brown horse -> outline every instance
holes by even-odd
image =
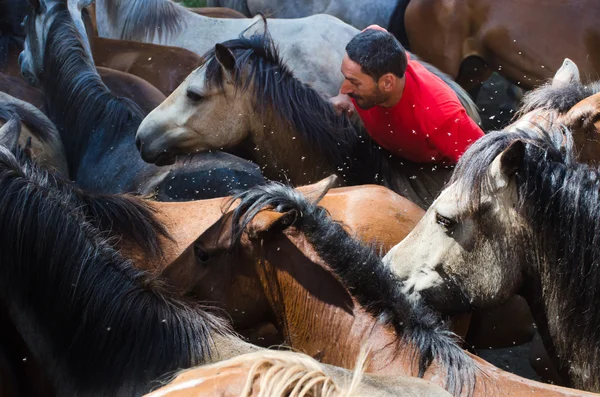
[[[238,11],[225,7],[200,7],[198,8],[187,8],[191,11],[199,15],[202,15],[206,17],[217,18],[229,18],[236,19],[247,18],[245,15]]]
[[[20,76],[16,77],[0,72],[0,91],[23,101],[31,104],[41,110],[44,108],[44,100],[43,93],[38,89],[31,86],[22,78]]]
[[[596,17],[600,12],[600,3],[592,0],[575,1],[548,0],[534,2],[526,0],[497,1],[491,0],[457,1],[448,2],[441,6],[436,0],[400,0],[390,21],[389,28],[407,48],[453,77],[465,88],[471,88],[487,79],[492,71],[497,71],[522,88],[533,88],[542,83],[557,71],[565,57],[573,59],[582,69],[585,83],[600,78],[600,58],[596,50],[600,45],[600,29],[596,22]]]
[[[374,310],[391,301],[377,291],[385,291],[394,283],[385,267],[375,265],[375,259],[349,240],[342,228],[330,221],[327,215],[288,191],[281,194],[300,202],[254,196],[256,190],[242,195],[242,202],[235,212],[228,212],[191,245],[204,274],[194,290],[197,297],[226,304],[236,302],[227,310],[235,316],[243,316],[245,312],[258,317],[256,307],[266,305],[288,345],[330,364],[352,368],[360,353],[360,346],[367,346],[370,352],[366,372],[388,376],[417,375],[418,365],[410,354],[416,347],[412,339],[395,327],[392,312]],[[523,396],[541,392],[544,396],[583,395],[587,393],[555,387],[525,380],[491,366],[479,359],[475,359],[481,371],[476,378],[475,395],[495,396],[518,395]],[[468,377],[468,373],[458,369],[460,359],[448,368],[443,361],[435,360],[435,365],[425,373],[425,378],[443,386],[448,371],[459,371],[460,376]],[[311,197],[317,201],[324,193],[312,192]],[[410,324],[411,318],[405,317],[399,322]],[[237,294],[238,298],[232,301],[227,294]]]
[[[90,42],[95,65],[105,67],[135,75],[147,81],[157,88],[165,95],[170,95],[183,81],[202,61],[201,57],[190,51],[182,48],[165,46],[154,44],[123,40],[117,40],[98,37],[90,37]]]

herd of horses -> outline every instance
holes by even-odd
[[[600,248],[595,232],[600,232],[600,139],[599,57],[593,58],[600,31],[592,21],[599,5],[548,1],[542,13],[530,2],[448,2],[444,8],[428,0],[313,1],[209,0],[211,8],[189,9],[167,0],[0,0],[0,393],[3,397],[100,396],[445,396],[585,396],[600,392],[600,317],[594,309],[600,298]],[[428,68],[450,85],[475,120],[478,109],[467,93],[496,70],[529,91],[510,125],[485,135],[466,151],[441,193],[429,180],[414,178],[411,167],[373,143],[358,121],[337,115],[326,98],[336,93],[342,80],[339,68],[347,41],[372,22],[387,26]],[[464,348],[506,347],[532,340],[534,321],[539,338],[534,363],[545,383],[526,379],[493,366]],[[530,27],[552,26],[547,35],[530,33]]]

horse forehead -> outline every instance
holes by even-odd
[[[440,194],[432,204],[431,207],[437,211],[446,214],[453,214],[457,212],[459,208],[459,202],[464,200],[459,200],[461,196],[460,191],[460,187],[458,182],[454,182],[443,190]]]
[[[208,62],[207,62],[195,70],[187,77],[183,84],[188,88],[195,91],[202,91],[206,89],[206,75]]]
[[[536,109],[527,113],[511,124],[505,129],[508,131],[514,131],[520,129],[526,129],[528,130],[537,126],[545,127],[549,127],[557,117],[557,113],[555,110],[543,109]]]

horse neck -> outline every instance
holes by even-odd
[[[415,376],[418,367],[416,363],[412,364],[409,355],[414,348],[396,336],[393,328],[381,323],[362,308],[326,267],[319,263],[320,259],[301,235],[286,233],[263,247],[256,246],[257,262],[257,272],[263,284],[263,288],[272,308],[280,331],[289,345],[314,357],[325,363],[353,369],[363,347],[370,352],[367,372],[377,374],[403,374]]]
[[[314,183],[337,172],[336,167],[324,156],[311,149],[311,145],[302,138],[302,134],[290,126],[280,122],[272,112],[265,112],[264,117],[260,119],[259,112],[252,111],[257,114],[256,120],[250,122],[250,145],[248,152],[251,160],[259,165],[266,178],[276,180],[288,180],[293,184],[297,186]]]

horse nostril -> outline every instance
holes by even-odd
[[[142,143],[139,137],[136,137],[135,142],[136,146],[139,152],[140,150],[141,152]]]

